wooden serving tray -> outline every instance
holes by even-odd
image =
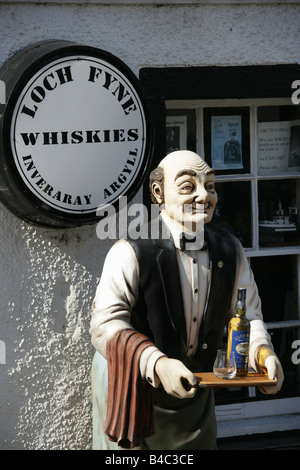
[[[250,372],[245,376],[238,376],[232,379],[222,379],[215,376],[213,372],[201,372],[197,373],[193,373],[197,380],[199,388],[214,388],[221,387],[225,388],[234,387],[245,387],[271,385],[276,385],[277,381],[276,379],[274,380],[269,379],[267,375]]]

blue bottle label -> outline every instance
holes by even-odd
[[[231,349],[234,353],[237,368],[240,369],[248,367],[249,340],[250,336],[249,332],[238,331],[232,330],[232,340]]]

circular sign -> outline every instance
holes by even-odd
[[[3,145],[0,149],[2,172],[8,177],[4,178],[8,191],[0,191],[2,201],[13,207],[14,212],[22,218],[38,224],[62,227],[91,223],[97,220],[97,210],[111,204],[115,205],[122,195],[131,198],[140,186],[149,164],[152,140],[147,107],[137,79],[124,63],[109,53],[96,49],[64,42],[46,42],[41,49],[36,47],[26,48],[26,63],[22,54],[10,60],[18,63],[20,71],[17,82],[11,87],[1,125]],[[5,71],[0,76],[5,78],[8,84],[9,63],[5,63]],[[16,74],[16,67],[11,67],[11,73]]]

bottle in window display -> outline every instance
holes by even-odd
[[[247,375],[248,371],[249,339],[250,341],[250,323],[246,317],[246,288],[238,288],[237,299],[235,315],[230,319],[228,326],[227,358],[229,358],[232,351],[234,353],[237,370],[237,376]]]
[[[236,132],[231,130],[230,135],[230,139],[224,143],[224,163],[227,164],[240,163],[241,159],[241,157],[240,144],[236,138]]]

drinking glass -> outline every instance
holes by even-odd
[[[234,353],[232,352],[231,352],[229,360],[227,360],[227,354],[226,350],[222,349],[221,349],[217,351],[217,355],[214,363],[213,370],[214,374],[219,378],[227,379],[231,379],[235,377],[237,371]]]

